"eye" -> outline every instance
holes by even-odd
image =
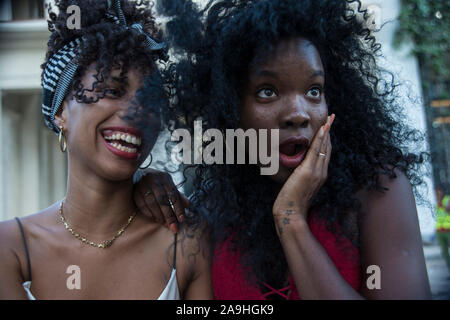
[[[276,93],[273,89],[269,88],[263,88],[257,92],[257,96],[264,99],[267,99],[276,97]]]
[[[120,95],[120,90],[113,88],[111,88],[106,90],[105,94],[110,97],[119,97]]]
[[[307,96],[316,99],[320,99],[322,94],[322,89],[319,87],[313,87],[307,92]]]

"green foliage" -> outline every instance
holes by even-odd
[[[413,40],[414,44],[413,53],[417,55],[422,61],[421,62],[426,64],[425,68],[430,68],[431,75],[431,81],[448,81],[450,78],[450,60],[449,55],[450,33],[450,0],[401,0],[402,7],[399,19],[399,27],[396,33],[395,40],[395,44],[398,46],[405,41]]]

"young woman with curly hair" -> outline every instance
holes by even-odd
[[[51,13],[49,23],[51,34],[42,74],[43,94],[42,110],[47,125],[59,135],[60,149],[68,154],[68,177],[66,198],[36,214],[0,223],[0,299],[207,299],[212,297],[209,261],[198,237],[185,237],[183,231],[178,237],[158,223],[153,222],[139,212],[133,200],[133,175],[152,150],[161,127],[161,114],[165,107],[164,81],[156,64],[157,60],[165,59],[164,44],[158,40],[159,34],[147,1],[139,2],[124,0],[60,0],[56,4],[59,14]],[[81,29],[67,29],[66,24],[70,5],[77,5],[81,11]],[[147,94],[142,91],[143,84],[147,89]]]
[[[340,0],[211,0],[203,11],[190,1],[165,0],[160,2],[159,11],[168,17],[167,30],[171,45],[180,56],[175,68],[180,121],[178,125],[192,130],[194,119],[203,118],[203,129],[279,129],[280,170],[274,176],[262,176],[257,165],[205,164],[195,166],[195,191],[191,198],[192,219],[207,222],[214,251],[213,270],[213,286],[216,299],[391,299],[423,299],[430,295],[413,189],[422,182],[419,170],[424,156],[405,150],[420,139],[418,133],[406,127],[401,117],[401,101],[396,98],[397,89],[392,74],[378,67],[375,60],[380,47],[366,25],[360,1]]]

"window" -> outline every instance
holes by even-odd
[[[45,15],[44,13],[45,7],[45,0],[2,0],[0,3],[0,21],[30,20],[35,19],[44,19]]]

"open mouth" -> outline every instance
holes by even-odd
[[[291,144],[287,144],[280,146],[279,152],[285,155],[290,156],[294,156],[301,152],[305,151],[307,149],[307,145],[303,144],[297,144],[293,143]]]
[[[309,140],[305,137],[301,136],[299,137],[292,137],[286,140],[281,144],[279,148],[280,162],[283,166],[290,168],[294,168],[298,166],[304,159],[308,150],[309,146]]]
[[[142,140],[139,134],[131,129],[117,129],[107,129],[102,131],[102,135],[109,150],[115,154],[127,158],[137,158],[139,154],[142,144]]]

